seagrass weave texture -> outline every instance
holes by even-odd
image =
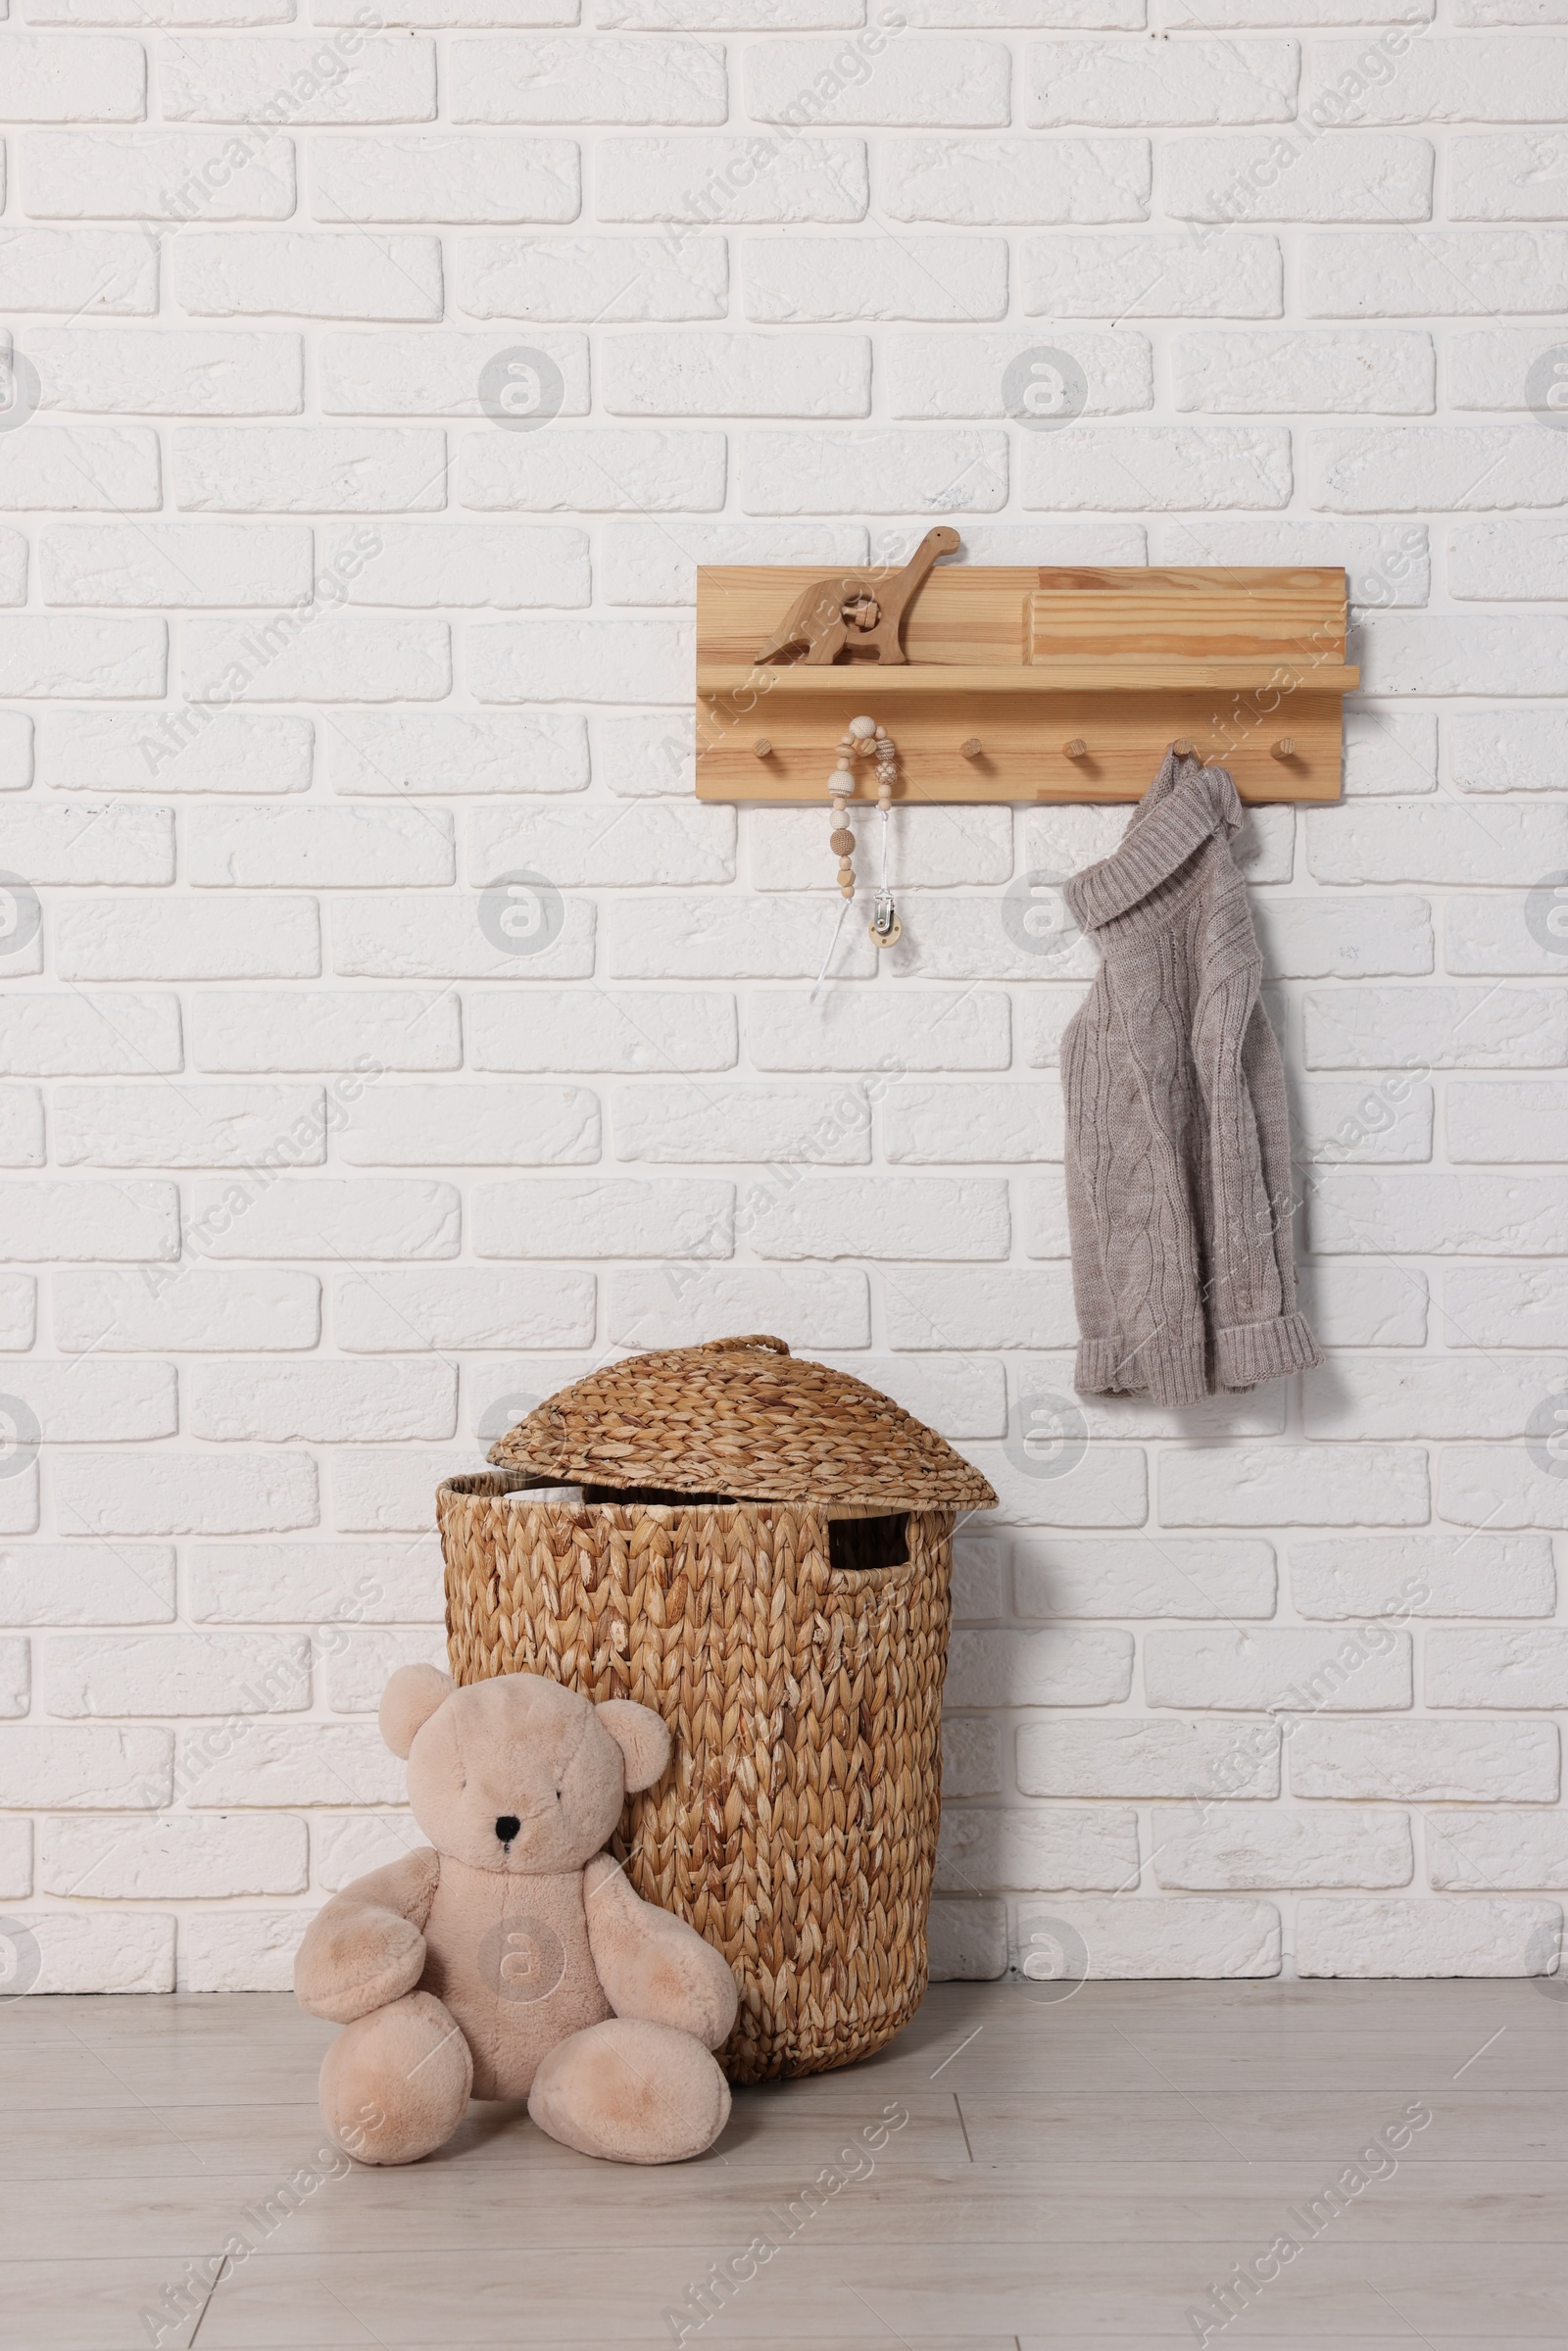
[[[625,1695],[657,1709],[672,1731],[673,1765],[657,1788],[629,1800],[616,1848],[639,1894],[687,1918],[732,1963],[741,1991],[738,2024],[720,2059],[734,2082],[827,2070],[875,2051],[912,2016],[926,1988],[926,1924],[940,1812],[940,1712],[948,1635],[954,1500],[992,1501],[987,1483],[929,1431],[858,1382],[785,1358],[802,1396],[803,1433],[791,1434],[771,1376],[762,1412],[721,1415],[722,1435],[704,1432],[690,1376],[663,1368],[712,1356],[685,1348],[612,1367],[623,1375],[652,1364],[659,1438],[624,1421],[625,1395],[610,1397],[621,1434],[603,1442],[586,1416],[582,1382],[556,1398],[558,1448],[545,1458],[539,1426],[554,1410],[547,1403],[494,1449],[535,1452],[528,1467],[450,1480],[439,1492],[452,1672],[461,1683],[520,1669],[545,1673],[598,1700]],[[760,1421],[771,1464],[819,1457],[867,1498],[532,1501],[529,1487],[557,1479],[729,1492],[756,1477],[733,1431],[750,1418]],[[869,1501],[906,1514],[897,1564],[834,1568],[832,1522],[867,1518]],[[950,1484],[940,1500],[900,1492],[898,1477],[858,1440],[858,1396],[896,1418],[912,1487]],[[748,1368],[776,1366],[778,1341],[723,1342],[731,1403]],[[830,1451],[814,1457],[812,1417],[823,1381],[835,1415]],[[622,1475],[609,1477],[611,1445]]]
[[[780,1339],[759,1335],[644,1354],[605,1366],[548,1399],[490,1449],[489,1461],[548,1478],[626,1487],[639,1484],[760,1498],[880,1504],[885,1508],[993,1507],[996,1498],[986,1480],[933,1432],[887,1396],[846,1373],[794,1357]]]

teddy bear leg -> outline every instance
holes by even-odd
[[[702,2153],[716,2139],[728,2119],[731,2101],[728,2084],[711,2054],[693,2035],[660,2024],[625,2018],[612,2018],[572,2034],[550,2051],[537,2071],[528,2103],[529,2117],[551,2136],[584,2154],[621,2162],[654,2164],[685,2160]]]
[[[333,2142],[360,2162],[374,2166],[410,2163],[428,2154],[452,2136],[468,2103],[473,2076],[472,2057],[465,2036],[442,2002],[429,1993],[416,1990],[346,2026],[326,2052],[319,2080],[320,2110]]]

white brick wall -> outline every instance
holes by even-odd
[[[611,1351],[763,1328],[861,1372],[948,1429],[995,1478],[1004,1510],[959,1539],[937,1968],[985,1974],[1068,1932],[1106,1975],[1517,1973],[1543,1964],[1568,1879],[1557,1729],[1568,1660],[1554,1551],[1568,1529],[1568,433],[1543,421],[1568,285],[1568,38],[1553,0],[1356,15],[1348,0],[879,7],[878,0],[418,0],[368,33],[352,0],[165,11],[40,1],[0,26],[0,314],[25,367],[0,419],[0,865],[43,902],[0,951],[0,1897],[28,1918],[62,1988],[271,1985],[323,1894],[401,1848],[403,1778],[368,1719],[391,1664],[440,1651],[432,1489],[533,1399]],[[936,809],[896,822],[905,943],[880,970],[858,918],[813,1004],[835,905],[819,818],[696,804],[690,710],[694,571],[701,562],[861,562],[943,516],[976,562],[1347,565],[1367,687],[1348,714],[1345,806],[1256,817],[1242,838],[1295,1095],[1306,1296],[1331,1360],[1305,1380],[1182,1414],[1072,1397],[1058,1042],[1094,963],[1081,942],[1042,964],[1003,920],[1017,876],[1103,855],[1119,811]],[[1045,344],[1083,369],[1085,419],[1038,434],[1007,417],[1004,370]],[[1015,1434],[1039,1409],[1079,1414],[1041,1475]],[[526,432],[492,420],[521,362],[548,412]]]

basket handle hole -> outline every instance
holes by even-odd
[[[829,1566],[833,1574],[875,1572],[908,1564],[907,1514],[903,1512],[870,1517],[835,1518],[829,1523]]]

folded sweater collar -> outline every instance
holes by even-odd
[[[1108,857],[1070,879],[1064,893],[1075,917],[1085,929],[1097,929],[1128,911],[1173,874],[1213,835],[1228,836],[1241,823],[1242,809],[1232,776],[1223,768],[1202,766],[1195,757],[1180,758],[1171,750],[1133,814],[1120,845]]]

